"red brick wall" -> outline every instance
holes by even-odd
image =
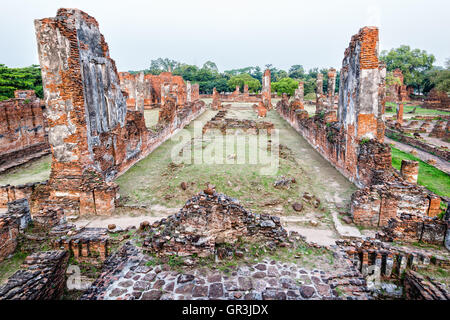
[[[20,98],[12,99],[0,102],[0,169],[12,166],[15,162],[20,163],[21,159],[25,160],[28,157],[39,156],[49,152],[49,146],[45,129],[43,109],[42,109],[40,100],[34,95],[34,91],[16,91],[16,94],[26,98]]]

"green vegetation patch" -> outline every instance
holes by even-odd
[[[446,173],[410,154],[399,150],[395,148],[391,148],[392,160],[392,164],[394,168],[400,170],[401,166],[401,162],[403,159],[410,160],[419,161],[419,169],[418,184],[424,186],[431,191],[441,196],[450,197],[450,176]]]

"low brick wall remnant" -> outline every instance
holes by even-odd
[[[55,300],[60,299],[64,291],[65,283],[65,277],[68,261],[68,253],[65,251],[47,251],[45,252],[37,252],[27,257],[22,265],[22,269],[13,274],[4,285],[0,286],[0,300]]]

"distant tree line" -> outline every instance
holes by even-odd
[[[0,64],[0,101],[12,98],[14,98],[14,90],[35,90],[38,97],[43,98],[43,92],[41,75],[41,71],[39,65],[33,65],[29,67],[21,68],[9,68],[3,64]]]
[[[288,71],[276,68],[269,64],[262,68],[258,66],[252,66],[219,72],[217,65],[211,61],[207,61],[200,67],[183,63],[166,58],[159,58],[151,61],[149,68],[142,71],[147,74],[157,75],[168,71],[181,76],[186,80],[199,84],[201,93],[211,94],[214,87],[220,92],[233,92],[238,85],[242,91],[245,84],[249,86],[249,91],[255,93],[261,90],[262,77],[266,68],[271,69],[272,90],[280,95],[285,92],[292,97],[299,81],[304,81],[305,98],[313,99],[316,88],[316,80],[318,72],[323,74],[323,91],[327,92],[328,69],[311,68],[307,72],[301,64],[291,66]],[[386,63],[388,72],[387,79],[388,86],[392,81],[392,71],[398,68],[402,70],[404,77],[404,84],[414,88],[415,94],[427,94],[433,87],[450,94],[450,57],[446,61],[444,67],[434,66],[435,56],[419,49],[412,49],[405,44],[397,48],[381,52],[380,59]],[[35,90],[38,97],[43,98],[41,72],[38,64],[23,68],[8,68],[5,64],[0,64],[0,100],[14,98],[14,90]],[[340,75],[337,71],[336,92],[338,92]],[[141,71],[129,71],[133,74]]]

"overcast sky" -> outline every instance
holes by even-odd
[[[380,27],[380,50],[389,49],[405,44],[422,49],[436,56],[436,65],[443,65],[446,58],[450,58],[450,17],[450,0],[371,0],[336,0],[332,1],[312,0],[222,0],[67,0],[2,0],[0,15],[0,63],[13,67],[27,66],[38,62],[33,20],[48,17],[54,17],[58,8],[63,7],[81,9],[96,18],[109,46],[111,55],[120,71],[146,69],[150,64],[150,60],[160,57],[166,57],[179,61],[200,66],[207,60],[215,61],[220,71],[249,66],[272,64],[276,67],[287,70],[292,64],[302,64],[305,68],[320,67],[331,67],[340,68],[344,51],[353,35],[363,26],[374,25]]]

